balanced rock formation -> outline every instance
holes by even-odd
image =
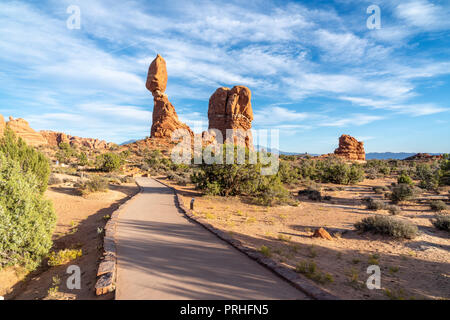
[[[190,128],[179,120],[174,107],[168,99],[168,96],[164,93],[167,85],[167,72],[165,60],[158,54],[149,67],[146,84],[146,88],[151,92],[154,98],[153,119],[151,130],[151,138],[171,138],[173,132],[178,129],[186,129],[192,136],[193,134]]]
[[[13,117],[9,117],[9,121],[7,122],[6,127],[12,130],[18,137],[22,138],[27,145],[32,146],[37,146],[46,145],[47,143],[46,139],[39,133],[34,130],[29,126],[28,122],[21,118],[17,119],[13,119]]]
[[[253,144],[250,130],[252,126],[253,114],[251,103],[251,90],[244,86],[236,86],[231,89],[223,87],[217,89],[210,98],[208,111],[209,129],[218,129],[222,134],[224,142],[228,142],[240,145],[244,145],[253,151]],[[227,136],[227,129],[233,129],[233,137]]]
[[[40,133],[46,140],[49,146],[57,147],[61,143],[67,143],[76,148],[81,148],[83,147],[92,150],[105,150],[109,149],[115,144],[109,143],[103,140],[96,139],[90,138],[84,138],[68,135],[64,133],[59,132],[47,131],[40,131]]]
[[[343,134],[339,139],[339,146],[334,152],[335,155],[343,158],[347,160],[365,160],[365,156],[364,143],[356,140],[355,138],[345,134]]]

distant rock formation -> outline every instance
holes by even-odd
[[[441,155],[431,155],[427,153],[416,153],[418,154],[409,157],[403,160],[414,161],[430,161],[442,159],[444,157]]]
[[[32,146],[37,146],[46,145],[47,143],[46,139],[40,134],[34,130],[29,126],[28,122],[21,118],[17,119],[13,119],[13,117],[9,117],[9,121],[6,123],[6,127],[12,130],[16,135],[24,140],[27,145]]]
[[[253,143],[250,130],[252,126],[253,114],[251,103],[251,90],[244,86],[236,86],[231,89],[223,87],[217,89],[210,98],[208,111],[209,129],[218,129],[222,134],[224,142],[227,142],[244,145],[253,151]],[[234,136],[230,137],[226,135],[228,129],[233,129]]]
[[[193,134],[190,128],[179,120],[174,107],[170,102],[165,92],[167,84],[167,73],[165,60],[158,54],[149,67],[146,84],[146,88],[151,92],[154,98],[153,119],[151,130],[151,138],[171,138],[173,132],[178,129],[186,129],[192,136]]]
[[[355,138],[345,134],[343,134],[339,139],[339,146],[334,152],[335,155],[343,158],[349,160],[365,160],[365,153],[364,146],[363,142],[358,142]]]
[[[90,138],[83,138],[75,136],[68,135],[64,133],[59,132],[47,131],[40,131],[40,133],[46,140],[48,145],[55,147],[64,142],[70,144],[72,147],[79,148],[83,147],[92,150],[108,150],[115,144],[109,143],[103,140],[96,139]]]

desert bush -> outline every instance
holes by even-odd
[[[398,202],[410,200],[415,197],[417,193],[415,189],[411,185],[407,184],[399,184],[395,186],[393,186],[392,191],[390,195],[390,199],[395,203],[399,203]]]
[[[290,162],[284,161],[280,161],[280,164],[278,174],[282,183],[289,184],[291,184],[298,181],[300,177],[300,175],[296,167],[293,166]]]
[[[94,175],[87,180],[79,183],[77,184],[77,188],[81,195],[85,196],[92,193],[99,192],[105,192],[109,190],[109,185],[108,180],[102,177]]]
[[[400,220],[387,216],[376,216],[372,216],[365,218],[359,222],[354,225],[357,230],[364,232],[370,231],[376,233],[391,236],[395,238],[402,238],[411,239],[418,235],[418,230],[417,226],[405,221]]]
[[[51,174],[49,180],[48,184],[51,185],[57,185],[63,183],[63,180],[59,178],[52,174],[52,176]]]
[[[418,186],[421,188],[428,190],[435,191],[438,189],[439,185],[439,178],[440,172],[439,167],[433,167],[433,168],[428,164],[420,163],[422,164],[418,164],[416,168],[415,177],[419,182]]]
[[[401,208],[399,206],[393,205],[389,205],[384,209],[387,209],[389,213],[393,215],[397,215],[401,213]]]
[[[11,129],[7,129],[4,134],[3,138],[0,139],[0,154],[4,154],[6,158],[17,162],[22,170],[25,172],[30,172],[37,177],[37,181],[40,193],[44,193],[47,188],[50,171],[49,161],[43,154],[28,146],[26,144],[21,138],[17,138]]]
[[[314,261],[300,261],[296,266],[296,272],[300,273],[304,275],[308,278],[319,283],[323,284],[330,283],[334,282],[334,279],[331,274],[321,272]]]
[[[109,152],[98,156],[97,155],[96,162],[97,169],[106,172],[111,172],[119,170],[121,166],[122,166],[124,161],[122,157],[120,155],[113,153]]]
[[[398,178],[397,183],[400,184],[404,184],[413,185],[413,181],[409,176],[405,174],[401,174]]]
[[[77,156],[76,150],[68,143],[64,142],[61,142],[58,146],[59,149],[55,155],[58,161],[61,163],[69,164],[72,157]]]
[[[84,152],[80,152],[77,156],[78,161],[78,165],[81,166],[87,166],[89,164],[89,160],[86,153]]]
[[[302,178],[325,183],[332,183],[348,185],[349,184],[354,184],[363,180],[364,176],[364,171],[361,165],[355,164],[348,164],[337,158],[330,158],[323,160],[316,160],[302,159],[299,163],[297,170],[299,174]]]
[[[23,171],[22,166],[19,162],[0,154],[0,264],[0,268],[11,265],[21,265],[31,269],[35,268],[41,260],[48,252],[52,245],[52,234],[56,221],[56,217],[51,202],[45,199],[39,191],[41,186],[39,179],[30,171]]]
[[[375,210],[375,211],[384,209],[385,207],[385,203],[379,200],[377,200],[371,199],[367,201],[367,206],[366,204],[367,209],[371,210]]]
[[[450,232],[450,216],[448,215],[436,215],[434,219],[431,219],[432,224],[438,229]]]
[[[222,154],[224,158],[222,164],[218,163],[208,164],[204,163],[198,166],[197,170],[192,174],[191,179],[197,189],[203,190],[207,194],[223,196],[229,196],[244,195],[252,197],[255,201],[264,204],[283,202],[288,198],[288,193],[284,188],[278,175],[268,176],[261,175],[261,170],[263,166],[260,161],[259,156],[256,164],[249,163],[249,149],[240,150],[241,147],[234,146],[234,154],[235,160],[233,164],[226,164],[226,150],[227,146],[223,144]],[[237,164],[237,158],[240,151],[244,151],[245,155],[245,160],[243,164]]]
[[[450,155],[448,154],[444,154],[440,166],[440,174],[439,183],[442,185],[450,185]]]
[[[389,189],[387,187],[383,186],[375,186],[371,188],[373,189],[372,190],[377,194],[382,194],[385,192],[383,191],[388,191]]]
[[[440,212],[446,210],[447,210],[447,205],[441,200],[435,200],[430,202],[430,206],[431,210],[438,212]]]
[[[174,181],[179,185],[185,186],[191,182],[191,181],[189,173],[179,173],[171,171],[167,174],[167,178],[170,180]]]

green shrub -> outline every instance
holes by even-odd
[[[443,185],[450,185],[450,155],[448,154],[444,154],[440,166],[440,184]]]
[[[430,204],[431,210],[438,212],[442,211],[447,210],[447,205],[441,200],[434,200],[433,202],[432,200]]]
[[[69,164],[71,159],[71,157],[76,156],[76,152],[74,148],[68,143],[64,142],[61,142],[58,147],[60,148],[56,154],[56,156],[57,160],[61,163]]]
[[[280,164],[278,174],[282,183],[289,184],[291,184],[298,181],[300,177],[300,175],[297,169],[290,163],[286,161],[280,161]]]
[[[23,171],[20,163],[4,156],[0,153],[0,264],[0,268],[11,265],[21,265],[31,269],[35,268],[39,264],[41,260],[48,252],[52,245],[52,234],[56,221],[56,217],[51,202],[45,199],[39,191],[41,185],[39,179],[30,171]]]
[[[300,261],[296,266],[296,267],[295,271],[304,275],[308,278],[312,280],[321,284],[331,283],[335,281],[331,274],[321,272],[314,261]]]
[[[438,229],[450,232],[450,216],[448,215],[436,215],[434,219],[431,219],[432,224]]]
[[[37,181],[40,193],[44,193],[46,191],[50,174],[50,169],[49,160],[44,155],[33,148],[26,145],[26,144],[21,138],[17,139],[14,133],[9,128],[5,132],[4,137],[0,139],[0,154],[4,154],[6,158],[18,162],[23,172],[30,172],[37,177]]]
[[[80,152],[77,157],[78,159],[78,165],[83,166],[87,166],[89,163],[89,161],[86,153],[84,152]]]
[[[425,164],[421,163],[422,164],[418,164],[416,168],[415,177],[419,182],[418,186],[421,188],[428,190],[436,191],[438,189],[439,185],[439,178],[440,172],[439,167],[436,167],[432,168],[429,164]]]
[[[105,192],[109,190],[109,185],[108,180],[102,177],[98,176],[92,176],[87,180],[80,183],[77,186],[78,191],[84,196],[85,196],[92,193],[99,192]]]
[[[413,185],[413,181],[409,176],[405,174],[401,174],[398,178],[397,183],[400,184],[404,184]]]
[[[413,187],[411,185],[407,184],[399,184],[395,186],[394,186],[390,195],[390,199],[395,203],[399,203],[398,202],[410,200],[415,197],[417,193]]]
[[[405,221],[395,219],[391,217],[387,216],[370,216],[360,221],[355,224],[355,228],[363,232],[372,231],[370,232],[391,236],[395,238],[402,238],[411,239],[418,235],[418,230],[417,226]]]
[[[106,154],[99,155],[96,160],[97,169],[106,172],[111,172],[119,170],[121,166],[122,166],[124,161],[122,157],[120,155],[113,153],[104,153]]]

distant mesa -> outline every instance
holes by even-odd
[[[216,129],[221,132],[223,138],[225,143],[230,143],[245,146],[252,150],[254,149],[251,133],[253,114],[251,102],[251,93],[250,89],[244,86],[235,86],[231,89],[222,86],[216,90],[210,98],[208,111],[209,129]],[[227,129],[233,130],[233,134],[231,137],[227,135]]]
[[[339,139],[339,147],[334,151],[334,155],[343,158],[347,160],[365,160],[365,156],[364,143],[359,141],[353,137],[349,135],[343,134]]]
[[[151,92],[154,98],[153,119],[151,130],[151,138],[171,138],[174,131],[178,129],[186,129],[192,136],[193,134],[191,129],[185,124],[180,121],[174,107],[170,102],[167,95],[164,93],[166,89],[168,76],[167,77],[166,63],[164,59],[158,54],[149,67],[146,84],[146,88]]]
[[[414,155],[409,157],[403,160],[414,161],[429,161],[442,159],[444,157],[441,155],[433,155],[426,153],[418,153]]]

